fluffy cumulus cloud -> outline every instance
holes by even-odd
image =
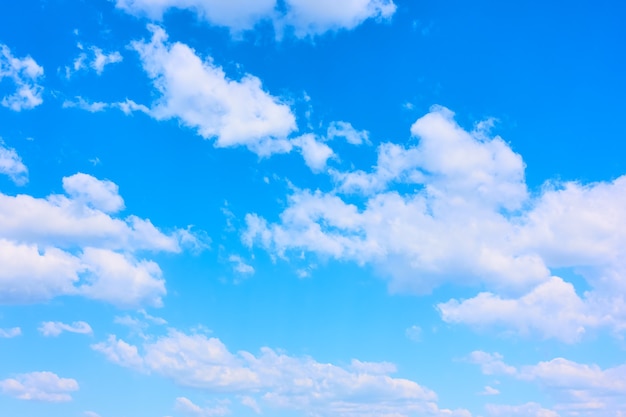
[[[377,164],[370,170],[328,171],[335,184],[331,191],[295,189],[278,221],[272,224],[252,212],[246,218],[247,228],[241,237],[246,244],[259,246],[280,257],[305,253],[372,266],[380,275],[386,277],[392,291],[424,293],[444,283],[480,286],[487,290],[469,300],[451,300],[437,306],[444,320],[453,323],[463,323],[476,327],[492,327],[572,342],[578,341],[588,329],[605,326],[619,332],[626,329],[625,290],[623,277],[626,272],[626,207],[626,176],[610,182],[589,184],[548,182],[536,195],[530,195],[525,182],[523,161],[501,137],[489,135],[489,123],[480,123],[472,130],[463,129],[455,121],[451,110],[435,106],[430,112],[416,121],[411,128],[413,139],[409,144],[384,143],[379,146]],[[582,294],[577,293],[572,284],[550,272],[557,268],[569,268],[586,279],[592,289]]]
[[[8,176],[17,185],[25,185],[28,181],[28,170],[15,150],[11,148],[5,147],[1,139],[0,140],[0,173]]]
[[[81,334],[92,334],[93,330],[89,324],[83,321],[78,321],[71,324],[68,324],[60,322],[43,322],[39,328],[39,332],[44,336],[49,337],[58,337],[61,333],[66,332]]]
[[[47,300],[60,295],[78,295],[126,307],[139,306],[143,304],[159,306],[166,291],[160,268],[155,262],[137,257],[136,251],[169,252],[181,252],[185,247],[198,248],[203,246],[203,242],[187,229],[176,229],[167,234],[158,229],[148,220],[131,215],[121,216],[124,205],[116,184],[107,180],[100,180],[86,174],[79,173],[62,179],[65,194],[54,194],[42,199],[23,194],[15,195],[0,194],[0,262],[3,266],[0,272],[0,303],[29,303]]]
[[[438,308],[444,321],[451,323],[463,323],[476,327],[498,327],[508,330],[512,330],[521,335],[528,335],[532,330],[545,338],[552,337],[571,343],[580,340],[587,327],[595,327],[601,324],[605,319],[596,312],[577,295],[572,284],[565,282],[560,277],[553,277],[548,281],[541,284],[528,293],[518,298],[505,299],[492,293],[481,293],[475,297],[461,302],[454,300],[439,304]],[[545,319],[550,316],[550,320]]]
[[[396,7],[392,0],[351,0],[339,2],[327,0],[318,1],[306,0],[286,0],[282,3],[276,0],[238,0],[226,2],[218,0],[116,0],[116,7],[133,14],[146,16],[152,19],[162,19],[164,14],[171,9],[180,9],[189,10],[196,14],[198,18],[216,26],[227,27],[234,33],[252,29],[261,21],[273,22],[278,36],[282,36],[284,31],[292,32],[296,37],[302,38],[320,35],[327,32],[354,28],[369,19],[388,19],[395,13]]]
[[[72,400],[71,393],[78,390],[79,386],[76,380],[68,378],[62,378],[51,372],[31,372],[33,373],[21,374],[11,378],[0,380],[0,389],[3,394],[23,400],[32,400],[50,402],[66,402]]]
[[[509,376],[518,380],[536,383],[542,389],[555,401],[554,411],[541,408],[539,405],[532,403],[520,406],[497,406],[493,405],[486,407],[491,415],[523,415],[547,417],[558,416],[560,412],[566,415],[581,415],[595,417],[619,415],[619,411],[626,409],[626,363],[612,368],[603,369],[596,365],[581,364],[562,358],[557,358],[536,364],[516,367],[504,363],[502,356],[496,353],[491,353],[476,351],[469,355],[469,361],[480,365],[483,373],[489,375]]]
[[[0,44],[0,86],[4,87],[6,83],[12,83],[9,89],[14,91],[3,96],[0,102],[3,106],[15,111],[18,111],[31,109],[43,103],[43,88],[39,83],[43,76],[44,70],[34,59],[29,56],[22,58],[15,57],[7,45]]]
[[[151,109],[150,114],[157,119],[177,119],[206,139],[214,139],[217,147],[244,146],[263,156],[276,152],[288,152],[293,145],[285,138],[296,129],[295,117],[291,111],[290,107],[263,90],[260,80],[252,75],[246,75],[239,80],[228,79],[222,68],[215,65],[209,60],[203,60],[188,46],[179,42],[169,43],[165,32],[161,27],[150,26],[153,36],[149,42],[133,42],[133,48],[139,53],[145,70],[154,83],[161,96]]]
[[[327,145],[319,140],[312,134],[307,134],[300,137],[293,139],[292,142],[300,151],[307,166],[314,172],[320,172],[324,170],[329,159],[335,156],[333,150]]]
[[[295,357],[263,347],[257,355],[243,350],[233,354],[219,339],[199,334],[187,334],[171,329],[167,335],[146,341],[142,346],[134,346],[111,335],[107,341],[93,345],[93,349],[102,353],[110,361],[142,372],[155,373],[173,380],[179,385],[234,394],[243,395],[249,407],[258,408],[257,399],[270,408],[303,411],[320,416],[457,416],[470,417],[469,412],[462,410],[453,411],[438,408],[436,394],[412,381],[390,376],[397,369],[391,364],[354,361],[351,366],[345,367],[318,362],[309,357]],[[199,407],[187,400],[182,400],[186,409],[199,415],[216,409]]]

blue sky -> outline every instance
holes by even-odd
[[[609,1],[546,2],[354,0],[340,2],[328,0],[27,0],[0,4],[0,408],[2,416],[99,417],[268,416],[363,417],[626,416],[626,180],[625,139],[626,7]]]

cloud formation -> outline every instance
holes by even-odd
[[[111,335],[107,341],[92,345],[93,349],[102,353],[110,362],[142,372],[155,373],[166,377],[183,386],[243,395],[255,400],[260,399],[266,405],[273,408],[310,412],[320,416],[363,417],[387,415],[413,415],[470,417],[469,412],[462,410],[446,410],[438,408],[436,393],[412,381],[391,376],[396,370],[394,365],[387,363],[371,363],[354,360],[350,366],[344,367],[331,364],[320,363],[309,357],[292,357],[269,348],[262,348],[258,355],[243,351],[233,353],[217,338],[209,338],[200,334],[188,334],[171,329],[168,334],[146,342],[140,347],[132,345]],[[203,409],[184,400],[186,409],[202,413]]]
[[[198,19],[216,26],[226,27],[234,34],[253,29],[257,24],[264,21],[273,23],[277,36],[282,37],[284,32],[288,32],[299,38],[313,37],[329,32],[353,29],[369,19],[389,19],[396,12],[396,6],[392,0],[354,0],[339,2],[324,0],[320,1],[304,0],[285,0],[282,8],[277,0],[237,0],[226,2],[215,0],[117,0],[115,6],[131,14],[146,16],[155,20],[161,20],[166,12],[172,9],[188,10],[197,15]]]
[[[50,321],[42,323],[38,330],[43,336],[50,337],[55,337],[59,336],[63,331],[67,332],[81,334],[92,334],[93,330],[89,324],[83,321],[78,321],[71,324],[67,324],[60,322],[55,322]]]
[[[525,182],[523,161],[501,137],[490,137],[487,123],[477,124],[473,130],[465,130],[455,122],[451,110],[436,106],[430,112],[416,121],[411,128],[414,143],[407,146],[385,142],[378,147],[378,164],[371,170],[329,171],[336,188],[326,191],[295,188],[277,222],[271,223],[253,213],[248,214],[242,240],[249,246],[260,246],[279,258],[304,253],[371,266],[389,281],[389,289],[398,292],[426,293],[446,282],[488,289],[470,300],[452,300],[438,305],[442,318],[451,323],[463,323],[476,327],[492,327],[528,334],[537,333],[545,338],[556,338],[569,343],[579,341],[587,329],[606,327],[618,333],[626,328],[623,276],[626,270],[626,228],[626,176],[607,182],[590,184],[548,182],[538,194],[530,195]],[[580,296],[564,278],[550,274],[555,268],[570,268],[585,279],[593,289]],[[543,320],[547,316],[554,318],[549,322]],[[554,293],[561,295],[555,303]]]
[[[14,149],[5,147],[1,139],[0,140],[0,173],[8,176],[17,185],[25,185],[28,181],[28,168],[23,164],[22,160]]]
[[[186,247],[194,250],[204,247],[205,243],[187,229],[176,229],[168,234],[162,232],[149,221],[132,215],[120,218],[119,214],[125,207],[116,184],[107,180],[100,180],[87,174],[79,173],[62,179],[65,195],[53,194],[43,199],[23,194],[13,196],[0,193],[0,262],[3,266],[0,272],[0,303],[10,304],[40,302],[62,295],[78,295],[110,303],[122,307],[135,307],[143,305],[160,306],[166,291],[160,268],[155,262],[137,257],[136,251],[169,252],[179,253]]]
[[[22,400],[31,400],[49,402],[66,402],[72,400],[71,393],[78,390],[79,386],[76,380],[68,378],[62,378],[51,372],[32,372],[18,375],[13,378],[9,378],[4,380],[0,380],[0,389],[3,394]]]
[[[572,415],[581,415],[597,417],[612,415],[619,416],[619,411],[626,409],[626,363],[612,368],[603,369],[596,365],[582,364],[562,358],[557,358],[547,361],[542,361],[535,365],[528,365],[516,367],[504,363],[502,356],[496,353],[490,353],[479,351],[474,351],[469,356],[468,360],[481,366],[483,374],[498,376],[507,376],[522,381],[533,382],[550,395],[555,402],[554,411],[544,409],[533,403],[515,407],[509,406],[487,406],[491,415],[528,415],[546,417],[558,416],[557,411],[562,411]]]
[[[246,75],[239,80],[229,79],[221,68],[213,64],[210,59],[204,61],[188,46],[179,42],[169,43],[165,31],[157,26],[149,25],[153,38],[149,41],[136,41],[131,45],[139,54],[144,68],[160,95],[150,110],[150,115],[159,120],[175,118],[185,125],[193,129],[205,139],[215,139],[216,147],[244,146],[261,156],[267,156],[273,153],[291,151],[292,144],[285,138],[296,129],[295,117],[288,106],[262,89],[261,81],[256,76]]]
[[[27,110],[38,106],[43,103],[43,88],[39,83],[44,74],[44,70],[34,59],[29,56],[22,58],[18,58],[12,55],[11,51],[7,45],[0,44],[0,82],[5,83],[4,79],[10,79],[16,91],[4,96],[0,102],[3,106],[15,111]]]

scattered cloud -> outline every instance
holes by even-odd
[[[60,322],[43,322],[39,328],[39,332],[44,336],[49,337],[55,337],[59,336],[63,331],[67,332],[81,334],[93,334],[93,330],[89,324],[83,321],[78,321],[71,324],[67,324]]]
[[[476,297],[462,301],[452,300],[442,303],[437,306],[443,320],[449,323],[461,323],[475,327],[492,327],[501,328],[524,336],[534,331],[545,338],[553,337],[567,343],[573,343],[579,341],[584,334],[587,327],[595,327],[601,324],[602,318],[590,312],[582,299],[578,297],[572,284],[565,282],[560,277],[553,277],[548,281],[541,284],[526,294],[516,299],[504,299],[492,293],[480,293]],[[550,316],[550,320],[545,319]]]
[[[362,24],[366,20],[371,19],[382,20],[391,18],[396,10],[396,6],[392,0],[358,0],[346,2],[337,2],[330,0],[315,1],[311,0],[285,0],[287,12],[284,16],[276,20],[275,24],[280,34],[281,30],[293,31],[294,35],[299,38],[307,38],[341,30],[351,30]]]
[[[337,121],[331,123],[327,130],[327,138],[330,140],[337,138],[342,138],[346,140],[349,144],[356,145],[360,145],[364,143],[370,143],[369,138],[369,132],[365,130],[357,131],[350,123],[342,121]]]
[[[357,0],[346,2],[299,0],[284,0],[284,7],[279,7],[278,0],[237,0],[225,3],[218,0],[116,0],[117,7],[131,14],[146,16],[155,20],[161,20],[166,12],[171,9],[184,9],[192,11],[199,19],[216,26],[226,27],[235,35],[253,28],[262,21],[273,22],[278,39],[286,32],[291,33],[298,38],[307,38],[341,30],[351,30],[369,19],[383,20],[391,18],[397,9],[392,0]]]
[[[262,414],[262,411],[257,402],[253,397],[247,396],[243,396],[241,399],[241,404],[251,409],[257,414]]]
[[[17,185],[25,185],[28,181],[28,169],[23,163],[20,157],[14,149],[5,147],[1,139],[0,140],[0,174],[5,174]]]
[[[420,326],[414,325],[408,328],[407,328],[405,332],[405,336],[410,340],[415,342],[419,342],[421,340],[422,334],[422,330]]]
[[[497,353],[488,353],[480,351],[476,351],[469,355],[469,361],[480,365],[483,373],[487,375],[505,375],[521,381],[534,382],[542,389],[550,395],[555,402],[554,410],[566,412],[570,415],[583,415],[597,417],[609,415],[620,415],[615,413],[626,408],[626,363],[612,368],[603,369],[596,365],[581,364],[562,358],[556,358],[549,361],[542,361],[535,365],[529,365],[514,367],[503,362],[502,356]],[[557,411],[545,410],[536,404],[527,404],[517,407],[492,405],[487,407],[494,416],[507,415],[525,415],[547,417],[558,416]]]
[[[7,45],[0,44],[0,83],[5,79],[10,79],[13,83],[16,91],[12,94],[4,96],[1,101],[2,106],[9,108],[14,111],[28,110],[38,106],[43,103],[43,88],[39,83],[44,74],[44,70],[34,59],[29,56],[22,58],[14,57]]]
[[[206,417],[223,416],[228,415],[232,412],[228,407],[229,402],[227,401],[217,405],[213,407],[202,407],[194,403],[186,397],[179,397],[176,399],[175,408],[176,410],[190,416]]]
[[[72,66],[65,66],[65,76],[69,79],[75,73],[81,71],[85,71],[90,69],[94,71],[99,75],[102,74],[106,66],[117,63],[122,62],[123,58],[121,54],[117,51],[105,53],[101,48],[94,46],[86,48],[82,43],[78,43],[77,48],[81,51],[77,57],[73,61]]]
[[[239,255],[232,255],[227,259],[232,265],[234,271],[240,274],[247,275],[252,275],[255,271],[253,267],[245,262]]]
[[[79,386],[76,380],[67,378],[61,378],[57,375],[51,372],[31,372],[33,373],[21,374],[11,378],[0,381],[0,389],[3,394],[22,400],[31,400],[49,402],[66,402],[72,400],[71,393],[78,390]]]
[[[142,347],[133,346],[112,335],[104,342],[92,345],[93,349],[100,352],[111,362],[142,372],[156,373],[173,380],[178,385],[241,395],[262,401],[269,407],[310,412],[320,416],[338,416],[361,417],[418,413],[431,416],[470,416],[469,412],[462,410],[453,411],[441,409],[436,405],[437,397],[435,393],[409,380],[389,376],[397,370],[393,364],[353,361],[350,367],[320,363],[309,357],[292,357],[269,348],[262,348],[258,355],[243,351],[231,353],[221,340],[200,334],[187,334],[171,329],[167,335],[144,342]],[[203,410],[192,405],[187,404],[190,409]]]
[[[489,353],[481,351],[474,351],[469,355],[468,360],[471,363],[480,365],[483,374],[488,375],[514,375],[517,373],[517,369],[504,363],[502,355],[495,353]]]
[[[485,406],[488,416],[497,417],[560,417],[560,415],[555,411],[543,408],[538,404],[533,402],[520,405],[501,405],[489,404]]]
[[[19,327],[12,327],[14,328],[4,329],[0,328],[0,338],[13,338],[21,335],[22,333],[21,328]]]
[[[311,134],[307,134],[292,140],[293,145],[300,150],[306,164],[313,172],[322,172],[326,166],[328,159],[335,157],[333,150],[326,144],[316,139],[315,135]]]
[[[484,390],[481,393],[480,391],[480,395],[489,395],[487,396],[499,395],[500,393],[501,392],[497,389],[490,386],[485,386]]]
[[[151,108],[150,115],[159,120],[176,118],[183,124],[193,129],[205,139],[215,139],[216,147],[244,146],[261,156],[268,156],[273,153],[289,152],[293,146],[286,138],[296,127],[295,117],[288,105],[264,91],[259,78],[247,74],[239,80],[228,79],[222,68],[217,66],[209,59],[203,61],[190,46],[177,42],[173,43],[166,42],[168,37],[164,30],[157,26],[149,25],[152,35],[151,41],[137,41],[132,43],[132,47],[139,53],[143,67],[161,95]]]
[[[79,173],[62,179],[66,195],[51,195],[45,198],[37,198],[27,195],[10,196],[0,193],[0,261],[3,267],[0,271],[0,302],[13,304],[44,301],[60,295],[79,295],[125,307],[147,305],[160,306],[166,291],[160,268],[154,261],[136,258],[135,251],[172,252],[177,253],[186,248],[194,249],[200,245],[199,238],[186,229],[176,230],[169,234],[163,233],[150,222],[132,215],[119,218],[119,213],[124,207],[117,185],[107,180],[100,180],[85,174]]]
[[[528,335],[537,333],[545,338],[554,338],[570,343],[577,342],[590,328],[607,327],[618,333],[626,330],[626,287],[622,278],[626,270],[626,229],[620,226],[626,224],[626,176],[611,181],[590,184],[547,182],[538,194],[530,195],[525,182],[523,161],[501,137],[488,135],[492,120],[476,124],[473,130],[465,130],[456,123],[451,110],[436,106],[412,125],[411,132],[416,141],[409,146],[387,143],[379,145],[377,165],[369,172],[328,170],[336,188],[328,191],[294,188],[278,221],[271,224],[254,213],[248,213],[242,239],[246,245],[263,247],[273,256],[286,258],[304,253],[371,266],[380,275],[388,279],[391,291],[424,294],[445,283],[482,287],[487,290],[468,300],[451,300],[438,305],[442,318],[449,323],[462,323],[478,328],[496,328]],[[587,280],[592,289],[581,296],[570,283],[550,273],[557,268],[569,268]],[[356,203],[355,195],[362,198],[362,203]],[[543,320],[547,314],[554,320]]]

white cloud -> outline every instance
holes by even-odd
[[[99,75],[101,75],[107,65],[118,63],[123,61],[122,55],[117,51],[106,53],[100,48],[93,46],[86,49],[80,42],[76,45],[82,51],[74,60],[72,66],[65,66],[65,74],[68,79],[76,72],[91,69],[95,71]]]
[[[21,335],[22,333],[21,328],[19,327],[12,327],[14,328],[4,329],[0,328],[0,338],[13,338]]]
[[[319,416],[364,417],[402,415],[419,413],[430,416],[470,416],[465,410],[454,411],[438,409],[436,394],[412,381],[400,378],[394,378],[388,375],[396,370],[394,365],[387,363],[373,363],[354,361],[351,366],[346,368],[331,364],[320,363],[309,357],[294,357],[263,347],[258,355],[243,351],[232,354],[219,339],[197,334],[187,334],[171,329],[168,335],[146,341],[140,349],[112,336],[105,342],[93,345],[94,349],[104,354],[110,361],[139,371],[155,373],[174,380],[179,385],[242,395],[255,400],[259,399],[271,408],[305,411]]]
[[[160,268],[154,261],[138,260],[131,256],[103,249],[85,248],[82,259],[87,266],[86,283],[78,288],[79,293],[89,298],[104,301],[115,305],[124,306],[150,305],[158,307],[162,305],[162,296],[166,293],[165,285]]]
[[[500,393],[501,392],[497,389],[490,386],[485,386],[484,390],[479,394],[482,395],[490,395],[488,396],[499,395]]]
[[[0,174],[4,174],[10,177],[13,182],[17,185],[25,185],[28,181],[28,169],[23,163],[20,157],[14,149],[5,147],[1,139],[0,140]]]
[[[123,219],[111,215],[123,207],[123,201],[117,192],[117,186],[108,180],[101,180],[79,173],[63,179],[66,195],[53,194],[45,198],[37,198],[27,195],[10,196],[0,193],[0,238],[10,239],[20,242],[71,248],[78,246],[84,247],[88,246],[127,251],[146,250],[177,252],[182,250],[178,234],[165,235],[149,221],[130,215]]]
[[[235,34],[252,29],[261,21],[273,21],[278,37],[281,37],[284,31],[292,32],[298,38],[310,37],[334,31],[353,29],[369,19],[389,19],[395,12],[397,6],[390,0],[353,0],[338,2],[327,0],[318,1],[308,0],[285,0],[285,10],[281,11],[276,0],[237,0],[226,2],[215,0],[116,0],[116,7],[136,15],[144,15],[152,19],[160,20],[167,11],[174,8],[190,10],[203,20],[213,25],[226,27]]]
[[[559,417],[558,413],[552,410],[546,409],[535,403],[527,403],[522,405],[501,405],[489,404],[485,407],[489,416],[496,417]]]
[[[528,335],[532,330],[545,338],[553,337],[568,343],[578,342],[585,332],[585,327],[593,327],[601,324],[601,319],[591,314],[583,300],[578,297],[572,284],[568,283],[557,277],[553,277],[548,281],[541,284],[528,293],[517,299],[504,299],[497,295],[490,293],[480,293],[476,297],[463,301],[451,300],[437,306],[443,320],[450,323],[462,323],[476,327],[499,327],[516,332],[521,335]],[[545,319],[550,316],[550,320]]]
[[[78,390],[79,386],[76,380],[67,378],[62,378],[51,372],[34,372],[15,376],[15,378],[11,378],[0,381],[0,390],[5,394],[23,400],[33,400],[49,402],[66,402],[72,400],[71,393]]]
[[[327,130],[327,138],[330,140],[337,138],[344,138],[349,144],[356,145],[360,145],[364,143],[369,143],[369,132],[365,130],[357,131],[350,123],[342,121],[339,121],[331,123]]]
[[[556,404],[553,409],[566,412],[570,415],[583,415],[591,417],[601,417],[609,415],[618,415],[617,411],[626,409],[626,364],[607,369],[603,369],[596,365],[581,364],[562,358],[557,358],[532,365],[514,367],[504,363],[501,355],[477,351],[472,353],[469,358],[471,362],[481,365],[483,373],[489,375],[507,375],[521,381],[535,382],[552,397]],[[509,408],[511,406],[487,406],[494,416],[506,415],[535,416],[559,416],[555,411],[545,410],[535,404],[526,405]]]
[[[168,43],[165,31],[159,27],[151,25],[152,37],[150,42],[133,42],[133,48],[139,53],[144,68],[161,95],[150,111],[151,115],[158,120],[176,118],[185,125],[196,130],[199,135],[206,139],[215,138],[215,145],[219,147],[245,146],[263,157],[278,152],[289,152],[292,146],[286,137],[296,129],[295,118],[289,106],[264,91],[259,79],[251,75],[246,75],[238,81],[229,79],[221,68],[215,65],[209,60],[204,61],[187,45],[180,43]]]
[[[372,266],[378,274],[389,279],[391,291],[425,293],[446,282],[483,287],[484,292],[469,300],[451,300],[438,306],[444,320],[453,323],[465,323],[477,328],[486,327],[575,342],[591,328],[606,327],[617,333],[626,331],[626,306],[624,276],[626,270],[626,192],[626,175],[613,181],[583,185],[578,183],[547,183],[535,196],[528,193],[524,177],[524,162],[501,137],[489,137],[488,129],[492,122],[478,123],[472,131],[465,130],[456,123],[450,110],[434,106],[430,113],[418,119],[410,129],[417,142],[408,146],[388,143],[379,146],[377,164],[370,172],[329,170],[336,184],[332,191],[304,190],[294,188],[278,221],[271,224],[252,212],[246,218],[247,227],[241,238],[248,245],[259,245],[278,258],[305,253]],[[571,268],[585,279],[592,289],[579,296],[571,284],[550,272],[557,268]],[[365,200],[357,205],[351,195],[356,193]],[[553,291],[561,296],[554,302]],[[553,320],[543,320],[548,314]]]
[[[114,213],[118,212],[124,208],[124,204],[123,200],[119,194],[118,186],[112,182],[107,180],[99,180],[92,176],[83,173],[79,173],[68,177],[63,177],[63,187],[67,194],[75,201],[86,205],[94,209],[107,213]]]
[[[1,105],[15,111],[20,111],[26,109],[31,109],[43,103],[42,95],[43,91],[43,87],[39,84],[39,80],[43,77],[44,70],[29,56],[20,59],[13,56],[7,45],[0,44],[0,83],[5,77],[11,80],[15,86],[16,91],[12,94],[3,97],[1,101]]]
[[[77,108],[91,113],[95,113],[103,111],[111,106],[111,104],[102,102],[89,102],[82,97],[78,96],[73,100],[65,100],[62,105],[63,108]]]
[[[132,14],[144,14],[153,19],[161,19],[166,11],[174,8],[191,10],[197,14],[199,18],[214,25],[227,27],[235,32],[252,29],[258,21],[272,17],[277,0],[237,0],[226,2],[218,0],[116,0],[116,6]]]
[[[235,272],[246,275],[254,274],[255,271],[253,267],[245,262],[239,255],[231,255],[228,259],[232,265]]]
[[[314,172],[319,172],[323,171],[329,158],[335,157],[335,155],[332,149],[324,143],[317,140],[314,134],[307,134],[292,140],[293,145],[300,150],[307,166]]]
[[[86,411],[82,414],[86,417],[99,417],[101,416],[97,413],[92,411]]]
[[[502,355],[493,352],[493,354],[481,351],[473,351],[467,359],[471,363],[477,364],[481,366],[482,373],[486,375],[513,375],[517,373],[517,369],[514,367],[504,363]]]
[[[83,321],[78,321],[71,324],[67,324],[60,322],[54,322],[51,321],[47,322],[43,322],[39,328],[39,332],[44,336],[49,337],[56,337],[60,335],[64,331],[72,333],[83,334],[92,334],[93,330],[89,324]]]
[[[175,406],[176,410],[188,415],[202,417],[207,417],[222,416],[229,415],[231,412],[228,407],[228,403],[219,404],[213,407],[201,407],[193,402],[187,398],[183,397],[177,397]]]
[[[80,173],[63,179],[63,185],[67,195],[51,195],[46,198],[35,198],[28,195],[9,196],[0,193],[0,264],[4,265],[0,272],[0,303],[27,303],[47,300],[60,295],[79,295],[108,302],[121,307],[137,307],[144,304],[160,306],[166,290],[159,265],[151,261],[136,258],[134,252],[141,250],[179,252],[185,247],[197,248],[201,244],[188,229],[175,230],[170,234],[163,233],[149,221],[132,215],[122,218],[113,215],[125,207],[116,184]]]
[[[422,330],[420,326],[414,325],[405,330],[405,336],[410,340],[417,342],[421,340],[422,332]]]
[[[121,62],[123,58],[120,53],[116,51],[108,53],[104,53],[100,48],[93,47],[94,58],[91,64],[92,69],[94,69],[98,75],[102,74],[105,66],[108,65]]]
[[[247,396],[243,396],[241,399],[241,404],[253,410],[254,412],[258,414],[262,414],[262,411],[257,402],[253,397]]]
[[[324,33],[346,29],[353,29],[368,19],[389,19],[396,12],[396,6],[392,0],[351,0],[340,2],[329,0],[286,0],[287,14],[276,22],[278,27],[284,26],[293,31],[296,37],[301,38],[319,35]]]
[[[92,113],[97,113],[109,109],[116,109],[121,110],[124,114],[129,115],[135,112],[143,113],[147,115],[151,115],[151,111],[147,106],[140,104],[128,99],[122,102],[114,102],[110,103],[95,101],[90,101],[80,96],[77,96],[72,99],[63,100],[62,108],[75,108]]]

